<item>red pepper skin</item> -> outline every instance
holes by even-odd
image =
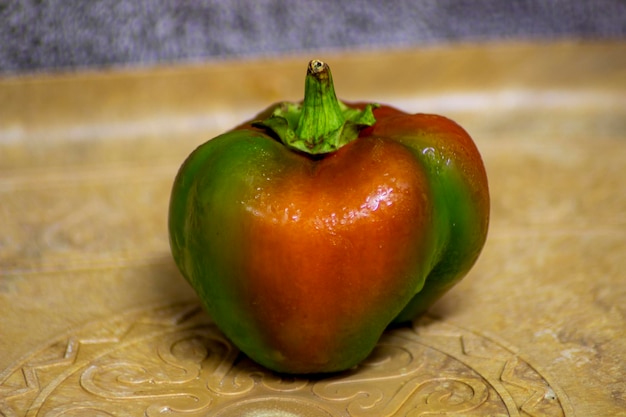
[[[307,155],[287,148],[268,132],[249,122],[198,147],[179,170],[172,190],[169,219],[170,243],[175,261],[221,330],[249,357],[272,370],[290,373],[319,373],[345,370],[357,364],[371,352],[380,336],[390,324],[408,321],[423,312],[468,272],[477,259],[486,240],[489,218],[489,196],[486,172],[474,142],[461,127],[445,117],[423,114],[409,115],[386,105],[374,109],[376,124],[361,131],[358,138],[334,152],[320,156]]]
[[[392,137],[409,148],[424,167],[432,190],[436,212],[434,219],[436,226],[437,242],[440,252],[421,291],[417,293],[401,313],[396,317],[395,322],[403,322],[408,321],[422,313],[466,275],[479,257],[486,240],[489,224],[490,200],[487,176],[481,156],[475,144],[467,132],[455,122],[445,117],[431,114],[408,114],[389,106],[384,106],[374,110],[377,122],[373,127],[366,130],[361,134],[386,137]]]

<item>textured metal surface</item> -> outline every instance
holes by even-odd
[[[223,416],[415,416],[430,415],[551,416],[626,415],[626,294],[625,289],[626,191],[622,165],[626,159],[625,43],[608,44],[497,45],[328,57],[340,97],[385,101],[411,111],[441,112],[457,120],[475,137],[488,169],[493,202],[492,225],[486,249],[468,277],[411,326],[387,331],[371,358],[352,371],[322,378],[290,378],[265,371],[238,353],[213,325],[170,260],[165,222],[170,186],[181,160],[198,144],[280,98],[298,98],[308,57],[272,62],[227,63],[187,68],[166,68],[145,72],[90,73],[0,80],[0,345],[0,416],[140,415]]]

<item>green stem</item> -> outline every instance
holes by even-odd
[[[338,129],[346,122],[334,90],[331,72],[327,64],[317,60],[313,60],[309,64],[305,81],[305,93],[298,125],[295,132],[297,137],[313,144],[317,143],[321,138]]]
[[[339,101],[336,96],[330,69],[323,61],[313,60],[309,63],[305,83],[305,95],[302,103],[293,103],[285,102],[278,105],[274,110],[271,116],[263,121],[255,122],[255,126],[266,128],[271,131],[287,146],[293,149],[310,154],[322,154],[332,152],[358,138],[360,130],[376,123],[372,112],[373,104],[369,104],[362,110],[349,107]]]

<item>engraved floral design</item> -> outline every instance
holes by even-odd
[[[198,305],[190,303],[141,310],[89,325],[59,338],[0,375],[0,415],[56,417],[145,415],[151,417],[164,415],[181,416],[261,416],[281,413],[286,416],[428,416],[432,415],[563,416],[571,414],[557,387],[550,383],[514,350],[479,334],[430,317],[422,318],[410,328],[399,328],[387,332],[368,359],[354,369],[322,378],[303,378],[279,375],[268,371],[249,360],[225,339]]]

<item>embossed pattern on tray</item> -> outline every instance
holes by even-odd
[[[223,337],[200,307],[192,302],[140,310],[92,323],[60,337],[40,350],[30,354],[2,376],[0,409],[6,416],[125,416],[134,415],[157,416],[303,416],[421,416],[441,414],[472,416],[514,416],[518,415],[565,416],[570,407],[566,400],[560,397],[560,388],[548,380],[513,349],[481,334],[426,316],[412,326],[387,332],[369,358],[355,369],[331,376],[312,378],[281,376],[265,370],[244,357]]]

